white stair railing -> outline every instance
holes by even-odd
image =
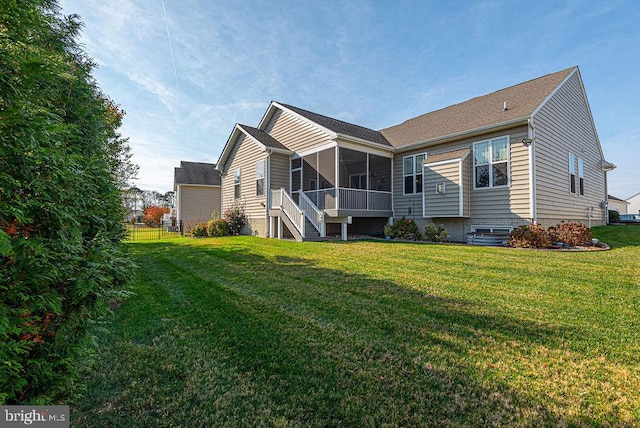
[[[305,232],[304,221],[305,215],[304,211],[300,209],[292,198],[288,195],[284,189],[280,189],[280,200],[281,204],[279,208],[284,212],[291,221],[303,238],[305,237]]]
[[[320,234],[320,237],[325,237],[325,230],[324,213],[320,211],[310,198],[306,195],[303,191],[299,190],[299,198],[300,206],[303,211],[310,222]]]

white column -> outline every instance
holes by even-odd
[[[347,223],[345,222],[343,223],[341,223],[341,238],[343,241],[347,241]]]

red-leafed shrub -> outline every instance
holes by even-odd
[[[170,212],[170,209],[166,207],[151,206],[146,209],[144,213],[144,222],[148,224],[159,224],[161,220],[163,215]]]
[[[553,242],[557,242],[564,243],[572,247],[583,246],[587,246],[591,245],[592,237],[592,231],[585,225],[578,222],[573,222],[571,223],[563,223],[549,228],[549,234]]]
[[[540,226],[535,224],[520,226],[511,232],[509,240],[509,246],[517,248],[550,248],[553,246],[552,241],[547,230]]]

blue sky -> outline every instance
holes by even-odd
[[[86,27],[80,40],[99,66],[94,74],[103,90],[127,111],[121,132],[130,138],[135,162],[141,166],[137,187],[164,192],[173,188],[173,170],[181,160],[216,162],[236,122],[256,126],[272,99],[375,129],[391,126],[406,119],[578,64],[606,159],[619,167],[609,174],[609,193],[624,199],[640,192],[640,83],[640,5],[635,1],[459,1],[271,0],[267,1],[159,0],[60,0],[63,14],[79,14]]]

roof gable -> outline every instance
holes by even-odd
[[[205,185],[221,186],[221,176],[219,171],[215,169],[216,164],[206,163],[181,161],[181,166],[174,169],[174,184]]]
[[[247,134],[253,138],[261,144],[266,148],[269,148],[289,152],[290,150],[285,146],[269,134],[262,130],[245,125],[241,125],[237,125]]]
[[[577,66],[567,69],[490,93],[479,97],[410,119],[400,124],[379,131],[394,147],[399,148],[448,136],[452,136],[474,130],[503,124],[514,123],[528,119],[536,110],[556,89],[561,83],[577,70]]]
[[[378,131],[322,115],[302,109],[297,107],[282,103],[276,103],[277,106],[280,106],[306,119],[335,134],[354,138],[389,147],[392,146],[383,135]]]
[[[223,170],[226,162],[232,151],[234,146],[241,135],[245,135],[254,143],[260,147],[260,149],[265,150],[269,149],[283,153],[292,153],[289,149],[263,130],[251,127],[246,125],[236,124],[221,154],[216,168],[219,170]]]

